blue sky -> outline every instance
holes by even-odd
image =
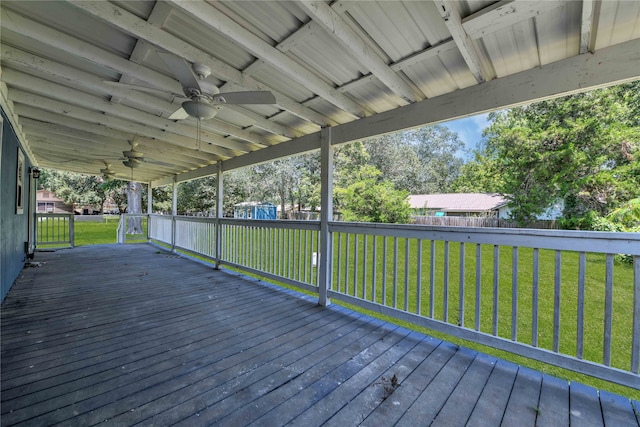
[[[489,122],[487,121],[488,113],[477,115],[464,118],[448,122],[442,123],[440,124],[457,133],[461,140],[465,143],[465,147],[471,150],[475,149],[482,138],[482,131],[488,126]]]

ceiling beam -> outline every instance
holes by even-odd
[[[165,116],[166,121],[166,112],[175,110],[175,105],[157,96],[153,96],[139,91],[107,84],[99,77],[87,72],[33,55],[23,51],[3,44],[0,48],[2,63],[16,69],[51,77],[73,88],[80,88],[99,93],[106,96],[116,95],[122,99],[128,99],[138,108],[147,110],[151,109],[152,114]],[[256,145],[255,149],[273,144],[266,138],[219,120],[212,119],[203,122],[204,128],[233,136]],[[188,123],[194,120],[178,122],[182,124]],[[252,151],[249,146],[243,151]],[[238,147],[233,149],[242,149]]]
[[[196,159],[201,159],[206,163],[215,162],[221,159],[220,156],[202,151],[196,151],[195,148],[185,147],[180,140],[175,140],[171,138],[171,134],[165,132],[162,139],[151,138],[132,133],[128,133],[99,124],[92,123],[71,117],[67,115],[54,113],[24,104],[18,104],[15,108],[16,113],[21,117],[20,121],[26,120],[43,122],[43,126],[52,126],[54,130],[58,125],[73,132],[82,132],[88,135],[96,135],[105,137],[127,143],[134,138],[144,147],[148,147],[172,154],[179,154]]]
[[[58,101],[84,108],[89,111],[96,111],[106,113],[116,118],[137,123],[147,128],[154,128],[191,138],[195,141],[198,136],[197,128],[178,123],[120,104],[114,104],[100,97],[77,90],[10,69],[4,69],[3,78],[10,88],[15,87],[32,92],[37,92]],[[243,141],[233,140],[202,130],[198,138],[204,142],[214,144],[219,147],[240,152],[248,152],[259,148]]]
[[[411,66],[437,56],[443,53],[456,48],[456,43],[452,40],[448,40],[411,55],[396,62],[390,65],[391,69],[395,71],[400,71]],[[338,88],[341,91],[348,91],[369,82],[376,77],[371,74],[368,74],[350,82]]]
[[[164,139],[167,133],[163,130],[147,126],[117,117],[112,116],[98,112],[34,94],[29,92],[14,88],[11,91],[11,96],[14,102],[25,104],[59,114],[90,122],[90,123],[99,124],[137,135],[145,136],[152,138]],[[223,158],[234,157],[238,152],[221,147],[207,144],[202,144],[202,150],[211,153],[213,153]],[[185,148],[190,147],[197,150],[198,146],[196,139],[177,134],[170,134],[171,141],[179,141]]]
[[[462,26],[462,19],[454,3],[449,0],[433,0],[451,35],[457,46],[469,69],[479,84],[486,80],[482,69],[480,57],[474,47],[471,39]]]
[[[333,144],[339,144],[426,125],[439,123],[480,113],[518,106],[549,99],[640,79],[640,69],[637,65],[637,54],[640,50],[640,38],[598,50],[590,55],[579,55],[535,68],[442,95],[359,120],[334,127],[332,131]],[[319,148],[319,132],[224,161],[222,165],[225,171],[252,165],[258,161],[265,162],[288,156],[296,155]],[[191,179],[207,175],[196,176],[198,171],[193,171],[189,173]],[[204,168],[202,172],[207,174],[209,169]],[[177,175],[177,181],[181,181],[181,175]]]
[[[118,154],[114,155],[114,150],[120,150],[115,153],[131,149],[130,141],[124,140],[117,140],[91,133],[69,128],[62,126],[31,119],[20,119],[28,136],[37,136],[63,142],[67,141],[70,146],[77,145],[92,150],[96,149],[105,150],[101,155],[109,155],[113,157],[123,157]],[[178,166],[193,168],[205,166],[211,162],[204,160],[186,156],[173,152],[167,152],[158,147],[151,147],[142,143],[135,139],[138,144],[138,149],[145,152],[148,156],[159,160],[160,156],[169,163],[174,163]]]
[[[525,1],[503,0],[484,8],[462,20],[462,26],[465,32],[471,39],[475,40],[513,26],[520,22],[533,18],[561,7],[566,7],[566,2],[558,1]]]
[[[331,120],[315,111],[304,106],[281,93],[274,90],[211,56],[165,31],[150,24],[116,5],[101,1],[68,0],[73,5],[94,16],[136,37],[184,58],[190,62],[196,62],[204,64],[210,67],[213,74],[222,80],[231,81],[249,90],[264,91],[271,91],[274,95],[279,106],[297,116],[322,126],[330,124]]]
[[[388,66],[377,54],[373,52],[362,38],[344,22],[342,17],[323,1],[309,0],[302,0],[296,3],[301,8],[332,37],[336,40],[359,62],[385,85],[395,93],[407,102],[414,102],[425,98],[420,94],[416,93],[410,85],[399,75]]]
[[[161,27],[168,17],[170,13],[170,8],[165,2],[156,2],[147,20],[149,24]],[[152,45],[143,40],[138,40],[135,45],[129,58],[130,62],[140,63],[145,60],[148,54],[151,53]],[[134,83],[135,77],[122,72],[119,82],[127,84]],[[112,96],[111,101],[115,103],[120,102],[120,98],[116,96]],[[176,104],[174,111],[179,108],[180,104]],[[173,111],[164,116],[168,118],[173,112]]]
[[[306,68],[260,38],[243,28],[235,22],[205,2],[188,2],[168,0],[192,18],[209,28],[214,30],[241,46],[254,56],[263,60],[281,72],[326,100],[357,118],[366,116],[366,112],[364,108],[316,76],[312,70]]]

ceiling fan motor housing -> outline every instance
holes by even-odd
[[[221,107],[213,105],[201,98],[196,98],[182,102],[182,108],[186,111],[188,115],[196,118],[205,120],[213,118],[217,114]]]

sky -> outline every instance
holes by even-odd
[[[440,124],[457,133],[460,138],[465,144],[466,149],[471,150],[475,149],[482,138],[482,132],[490,123],[487,121],[488,113],[477,115],[464,118],[448,122],[442,123]]]

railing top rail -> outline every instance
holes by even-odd
[[[320,221],[296,220],[274,220],[252,219],[241,219],[223,218],[220,223],[224,224],[253,227],[278,228],[283,228],[307,230],[320,230]]]
[[[331,232],[341,232],[399,237],[417,238],[428,240],[443,240],[457,242],[499,245],[577,251],[605,253],[623,253],[633,255],[640,255],[640,233],[630,233],[563,230],[547,230],[512,228],[483,228],[439,226],[361,223],[331,222],[329,226]]]
[[[59,217],[74,217],[75,214],[71,213],[49,213],[37,212],[36,215],[38,217],[52,217],[50,218]]]

